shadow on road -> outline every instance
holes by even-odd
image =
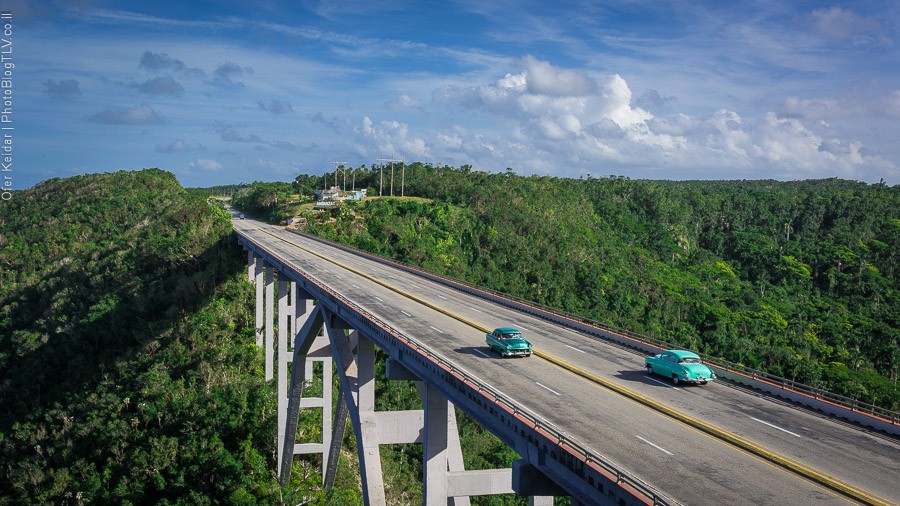
[[[671,379],[658,375],[648,375],[645,370],[628,370],[624,371],[620,371],[615,377],[631,382],[639,382],[662,388],[675,386],[671,383]],[[686,383],[679,383],[678,387],[696,386]]]
[[[453,350],[458,353],[482,357],[483,358],[501,358],[497,354],[491,351],[485,346],[469,346],[465,347],[460,347]]]

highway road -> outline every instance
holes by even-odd
[[[875,504],[900,504],[900,440],[855,426],[721,381],[704,386],[675,386],[661,377],[645,374],[642,354],[455,290],[404,271],[253,220],[233,220],[236,229],[306,273],[414,339],[429,344],[433,350],[594,450],[674,501],[684,504],[843,504],[856,502],[834,491],[565,370],[539,357],[503,359],[487,350],[482,331],[412,300],[368,278],[376,279],[486,327],[516,326],[536,349],[649,398],[743,438],[768,451],[781,455],[863,492]],[[332,260],[366,275],[357,274],[328,260]]]

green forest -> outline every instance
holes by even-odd
[[[801,181],[648,181],[617,176],[573,179],[475,171],[470,167],[437,167],[415,163],[402,167],[406,197],[349,201],[325,213],[304,212],[306,231],[383,256],[588,319],[601,322],[896,411],[900,408],[900,298],[898,292],[900,241],[900,188],[834,179]],[[281,220],[298,212],[289,194],[306,195],[330,181],[342,182],[343,170],[321,176],[300,175],[293,183],[257,183],[236,193],[235,201],[261,215]],[[397,177],[391,193],[383,167],[347,169],[355,188],[366,188],[369,196],[401,194]]]
[[[185,190],[171,173],[155,169],[48,180],[2,203],[0,230],[0,504],[362,504],[352,431],[348,431],[333,492],[323,494],[315,460],[296,459],[293,482],[282,489],[275,478],[276,386],[263,380],[263,352],[255,346],[252,285],[246,280],[246,255],[231,237],[230,215],[207,195],[227,193],[245,212],[276,221],[302,215],[306,231],[471,283],[827,389],[894,410],[900,410],[897,277],[900,246],[900,188],[832,179],[812,181],[646,181],[617,177],[569,179],[416,164],[396,166],[393,190],[379,166],[317,176],[301,175],[294,181]],[[421,447],[398,444],[381,448],[389,503],[421,503]],[[467,469],[508,467],[516,455],[458,412]],[[346,177],[347,187],[366,188],[371,198],[318,213],[303,208],[311,192]],[[384,382],[379,375],[377,409],[414,409],[422,406],[410,382]],[[524,497],[480,497],[474,504],[525,504]],[[315,433],[315,415],[304,415],[300,432]]]
[[[254,504],[277,496],[270,463],[275,414],[270,389],[262,380],[247,308],[252,300],[240,274],[246,271],[237,254],[239,248],[229,243],[230,214],[206,203],[206,192],[184,190],[172,174],[157,169],[49,180],[13,196],[0,214],[0,308],[0,504]]]

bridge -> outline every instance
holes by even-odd
[[[643,373],[643,354],[657,350],[660,343],[592,325],[554,312],[252,220],[234,220],[235,234],[248,253],[248,278],[255,283],[257,344],[265,348],[265,378],[278,380],[279,478],[287,484],[295,455],[320,454],[325,488],[332,483],[348,417],[355,432],[365,504],[386,504],[378,446],[403,443],[423,444],[423,497],[427,505],[468,504],[471,496],[512,493],[530,497],[530,504],[552,504],[554,496],[571,496],[573,504],[622,505],[653,504],[900,504],[900,420],[899,415],[729,364],[713,365],[721,381],[702,387],[676,386]],[[454,406],[501,439],[521,457],[509,469],[465,470],[457,431]],[[374,382],[375,347],[385,352],[388,380],[416,382],[424,409],[411,411],[376,411]],[[529,359],[502,359],[485,348],[484,330],[501,326],[520,327],[536,349]],[[322,440],[297,442],[297,422],[300,409],[321,409]],[[323,381],[321,395],[303,397],[303,384],[317,375]],[[339,390],[332,392],[332,371],[337,370]]]

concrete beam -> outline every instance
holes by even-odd
[[[423,440],[424,414],[422,410],[415,410],[411,411],[385,411],[375,412],[375,422],[377,429],[377,436],[378,444],[388,444],[421,443]]]
[[[321,443],[295,443],[293,451],[294,455],[309,454],[321,454],[325,449],[325,445]]]
[[[499,494],[509,494],[514,493],[512,486],[512,469],[505,469],[481,470],[448,472],[448,495],[455,497],[463,497]]]
[[[319,408],[323,408],[325,405],[324,399],[317,397],[303,397],[300,402],[300,406],[302,409]]]

